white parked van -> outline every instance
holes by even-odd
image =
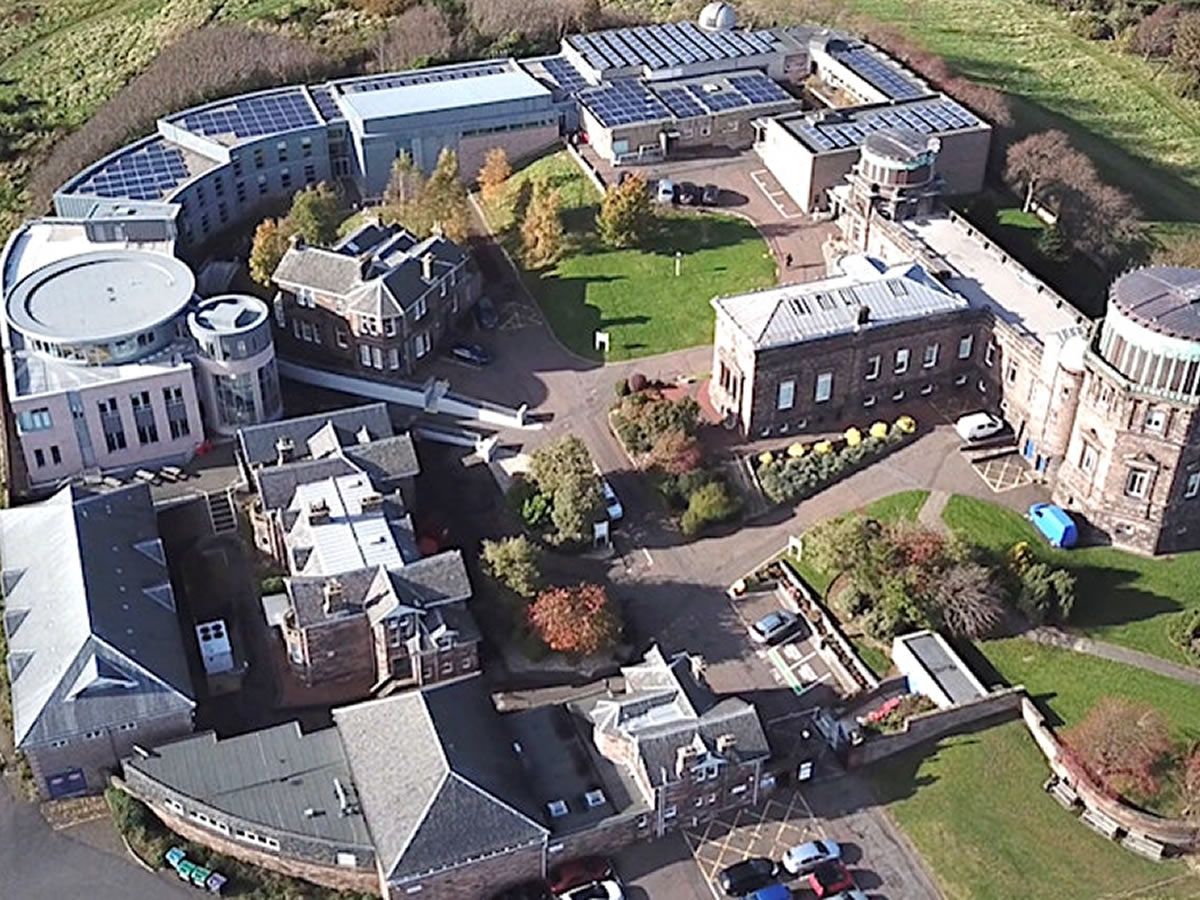
[[[955,430],[963,441],[971,442],[983,440],[993,436],[1004,429],[1005,423],[1000,417],[985,411],[980,411],[963,415],[955,422]]]

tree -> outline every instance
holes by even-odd
[[[537,269],[552,265],[560,257],[563,247],[563,228],[561,216],[561,196],[559,191],[539,183],[535,188],[520,227],[522,243],[522,258],[528,268]]]
[[[1182,762],[1182,770],[1180,780],[1180,790],[1184,804],[1182,812],[1184,816],[1193,819],[1200,819],[1200,744],[1195,744]]]
[[[703,455],[696,439],[681,429],[672,429],[659,434],[650,452],[650,462],[671,475],[679,475],[694,471],[700,466]]]
[[[687,507],[680,520],[680,527],[683,534],[690,537],[700,533],[709,524],[725,521],[737,513],[739,506],[737,499],[730,494],[724,482],[719,480],[709,482],[699,487],[690,494]]]
[[[1073,149],[1066,134],[1058,129],[1033,134],[1009,147],[1006,158],[1005,179],[1016,190],[1022,191],[1024,196],[1023,209],[1027,212],[1031,209],[1039,191],[1051,185],[1062,182],[1072,167],[1078,165],[1081,157],[1089,167],[1091,162]]]
[[[264,286],[269,285],[274,272],[290,245],[292,234],[290,222],[286,219],[282,221],[269,218],[263,220],[256,228],[249,257],[249,271],[254,281]]]
[[[808,530],[803,536],[803,553],[805,561],[819,571],[833,576],[847,570],[856,574],[856,581],[861,577],[864,581],[873,582],[871,571],[881,531],[878,523],[859,515],[849,515],[822,522]],[[869,591],[876,584],[871,583],[862,585],[863,589]]]
[[[1194,268],[1200,268],[1200,238],[1191,238],[1160,247],[1155,253],[1153,260],[1157,265],[1167,265]]]
[[[1139,53],[1147,60],[1154,58],[1164,59],[1171,55],[1181,9],[1179,3],[1167,3],[1158,7],[1144,17],[1134,28],[1130,39],[1129,48],[1132,52]]]
[[[596,477],[591,458],[586,446],[580,438],[572,434],[568,434],[552,442],[538,448],[531,454],[529,476],[543,493],[551,494],[569,478]]]
[[[466,190],[458,176],[458,157],[454,150],[444,147],[440,152],[434,168],[425,186],[425,204],[432,219],[430,232],[436,224],[448,239],[458,242],[465,241],[468,235],[469,219]]]
[[[942,573],[933,586],[932,597],[940,612],[943,625],[953,636],[977,639],[992,634],[1003,618],[1004,591],[991,571],[980,563],[964,562],[952,566]]]
[[[429,236],[433,227],[433,215],[429,207],[427,186],[428,180],[407,153],[401,153],[394,162],[384,197],[384,205],[381,217],[390,223],[395,221],[418,236]]]
[[[447,59],[453,56],[456,50],[457,42],[451,23],[440,6],[431,4],[411,6],[392,19],[377,48],[376,63],[378,71],[386,72],[416,67],[420,64]]]
[[[323,182],[298,192],[294,197],[288,217],[292,232],[301,236],[308,243],[320,246],[326,246],[333,243],[337,236],[337,230],[340,223],[340,203],[331,186]]]
[[[512,171],[506,151],[501,147],[495,147],[487,152],[484,162],[478,174],[477,179],[483,200],[490,205],[500,202],[504,197]]]
[[[603,496],[598,479],[593,472],[586,475],[573,475],[562,480],[553,491],[552,500],[551,520],[556,530],[556,537],[559,542],[580,543],[592,540],[592,524],[603,519]]]
[[[543,583],[539,566],[540,553],[537,547],[524,535],[494,541],[484,540],[481,554],[485,569],[490,576],[518,595],[527,599],[535,596]]]
[[[1101,785],[1114,794],[1133,792],[1144,798],[1155,794],[1159,786],[1158,768],[1163,757],[1172,750],[1172,738],[1160,714],[1151,706],[1116,697],[1105,697],[1098,701],[1080,723],[1064,732],[1062,737],[1072,755]]]
[[[528,613],[531,626],[551,650],[576,655],[587,656],[613,648],[619,639],[621,630],[621,617],[602,586],[594,584],[580,584],[575,586],[551,588],[542,592],[531,605]]]
[[[1069,255],[1069,248],[1060,228],[1056,224],[1044,228],[1037,237],[1036,246],[1039,254],[1047,260],[1061,262],[1067,259]]]
[[[1068,620],[1075,601],[1076,579],[1068,570],[1054,568],[1043,562],[1035,562],[1028,565],[1020,576],[1020,587],[1016,602],[1017,607],[1033,624],[1038,625],[1050,621],[1064,622]]]
[[[597,229],[602,241],[608,246],[616,248],[629,248],[637,246],[645,239],[653,223],[654,215],[651,199],[644,180],[636,173],[630,175],[623,183],[609,186],[602,201],[597,220]]]
[[[1195,86],[1200,83],[1200,12],[1189,12],[1179,16],[1176,23],[1170,59],[1172,67],[1185,77],[1185,92],[1190,96],[1195,93]]]

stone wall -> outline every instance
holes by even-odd
[[[510,885],[545,877],[545,843],[538,843],[483,859],[475,860],[421,877],[388,883],[389,900],[411,900],[414,894],[419,894],[420,900],[479,900],[490,896]]]
[[[945,709],[910,717],[902,731],[893,734],[873,736],[849,751],[847,768],[855,768],[874,763],[922,744],[985,722],[1016,717],[1025,698],[1024,688],[1019,686],[998,691],[978,700]]]

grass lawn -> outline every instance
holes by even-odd
[[[1078,579],[1077,598],[1070,625],[1088,635],[1184,664],[1188,662],[1167,636],[1166,629],[1172,615],[1186,608],[1200,607],[1200,552],[1185,553],[1168,558],[1147,558],[1104,546],[1063,551],[1051,549],[1021,515],[988,502],[962,496],[951,497],[943,514],[946,522],[973,542],[1001,552],[1024,539],[1042,558],[1072,570]]]
[[[546,270],[524,273],[524,279],[560,340],[574,353],[597,360],[601,357],[593,348],[593,332],[600,330],[610,333],[609,361],[625,360],[710,343],[714,319],[710,298],[774,285],[776,276],[775,261],[757,229],[740,219],[721,215],[670,213],[662,215],[646,249],[614,250],[606,247],[596,238],[594,221],[600,195],[563,151],[535,162],[514,175],[513,193],[525,182],[542,177],[562,192],[567,246],[561,262]],[[503,209],[488,209],[494,229],[500,230],[512,225],[512,214]],[[681,276],[674,276],[675,252],[682,253]],[[505,240],[514,251],[518,240],[511,232]]]
[[[853,8],[867,18],[897,26],[969,76],[1013,95],[1018,131],[1027,133],[1056,127],[1068,131],[1074,144],[1094,160],[1106,179],[1130,192],[1151,220],[1194,221],[1200,204],[1200,104],[1179,98],[1171,88],[1171,75],[1135,56],[1124,54],[1108,43],[1087,41],[1071,32],[1064,14],[1036,0],[922,0],[854,0]]]
[[[1136,896],[1148,898],[1195,898],[1200,890],[1200,878],[1177,863],[1152,863],[1119,848],[1077,822],[1040,788],[1048,773],[1047,765],[1020,721],[942,740],[935,749],[923,748],[875,766],[870,773],[881,799],[925,859],[947,897],[956,900],[1008,900],[1015,897],[1050,900],[1092,900],[1103,897]]]

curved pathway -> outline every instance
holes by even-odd
[[[1200,669],[1174,663],[1149,654],[1109,643],[1065,632],[1059,629],[1041,625],[1026,632],[1021,636],[1037,643],[1061,648],[1138,668],[1157,675],[1200,687]]]

